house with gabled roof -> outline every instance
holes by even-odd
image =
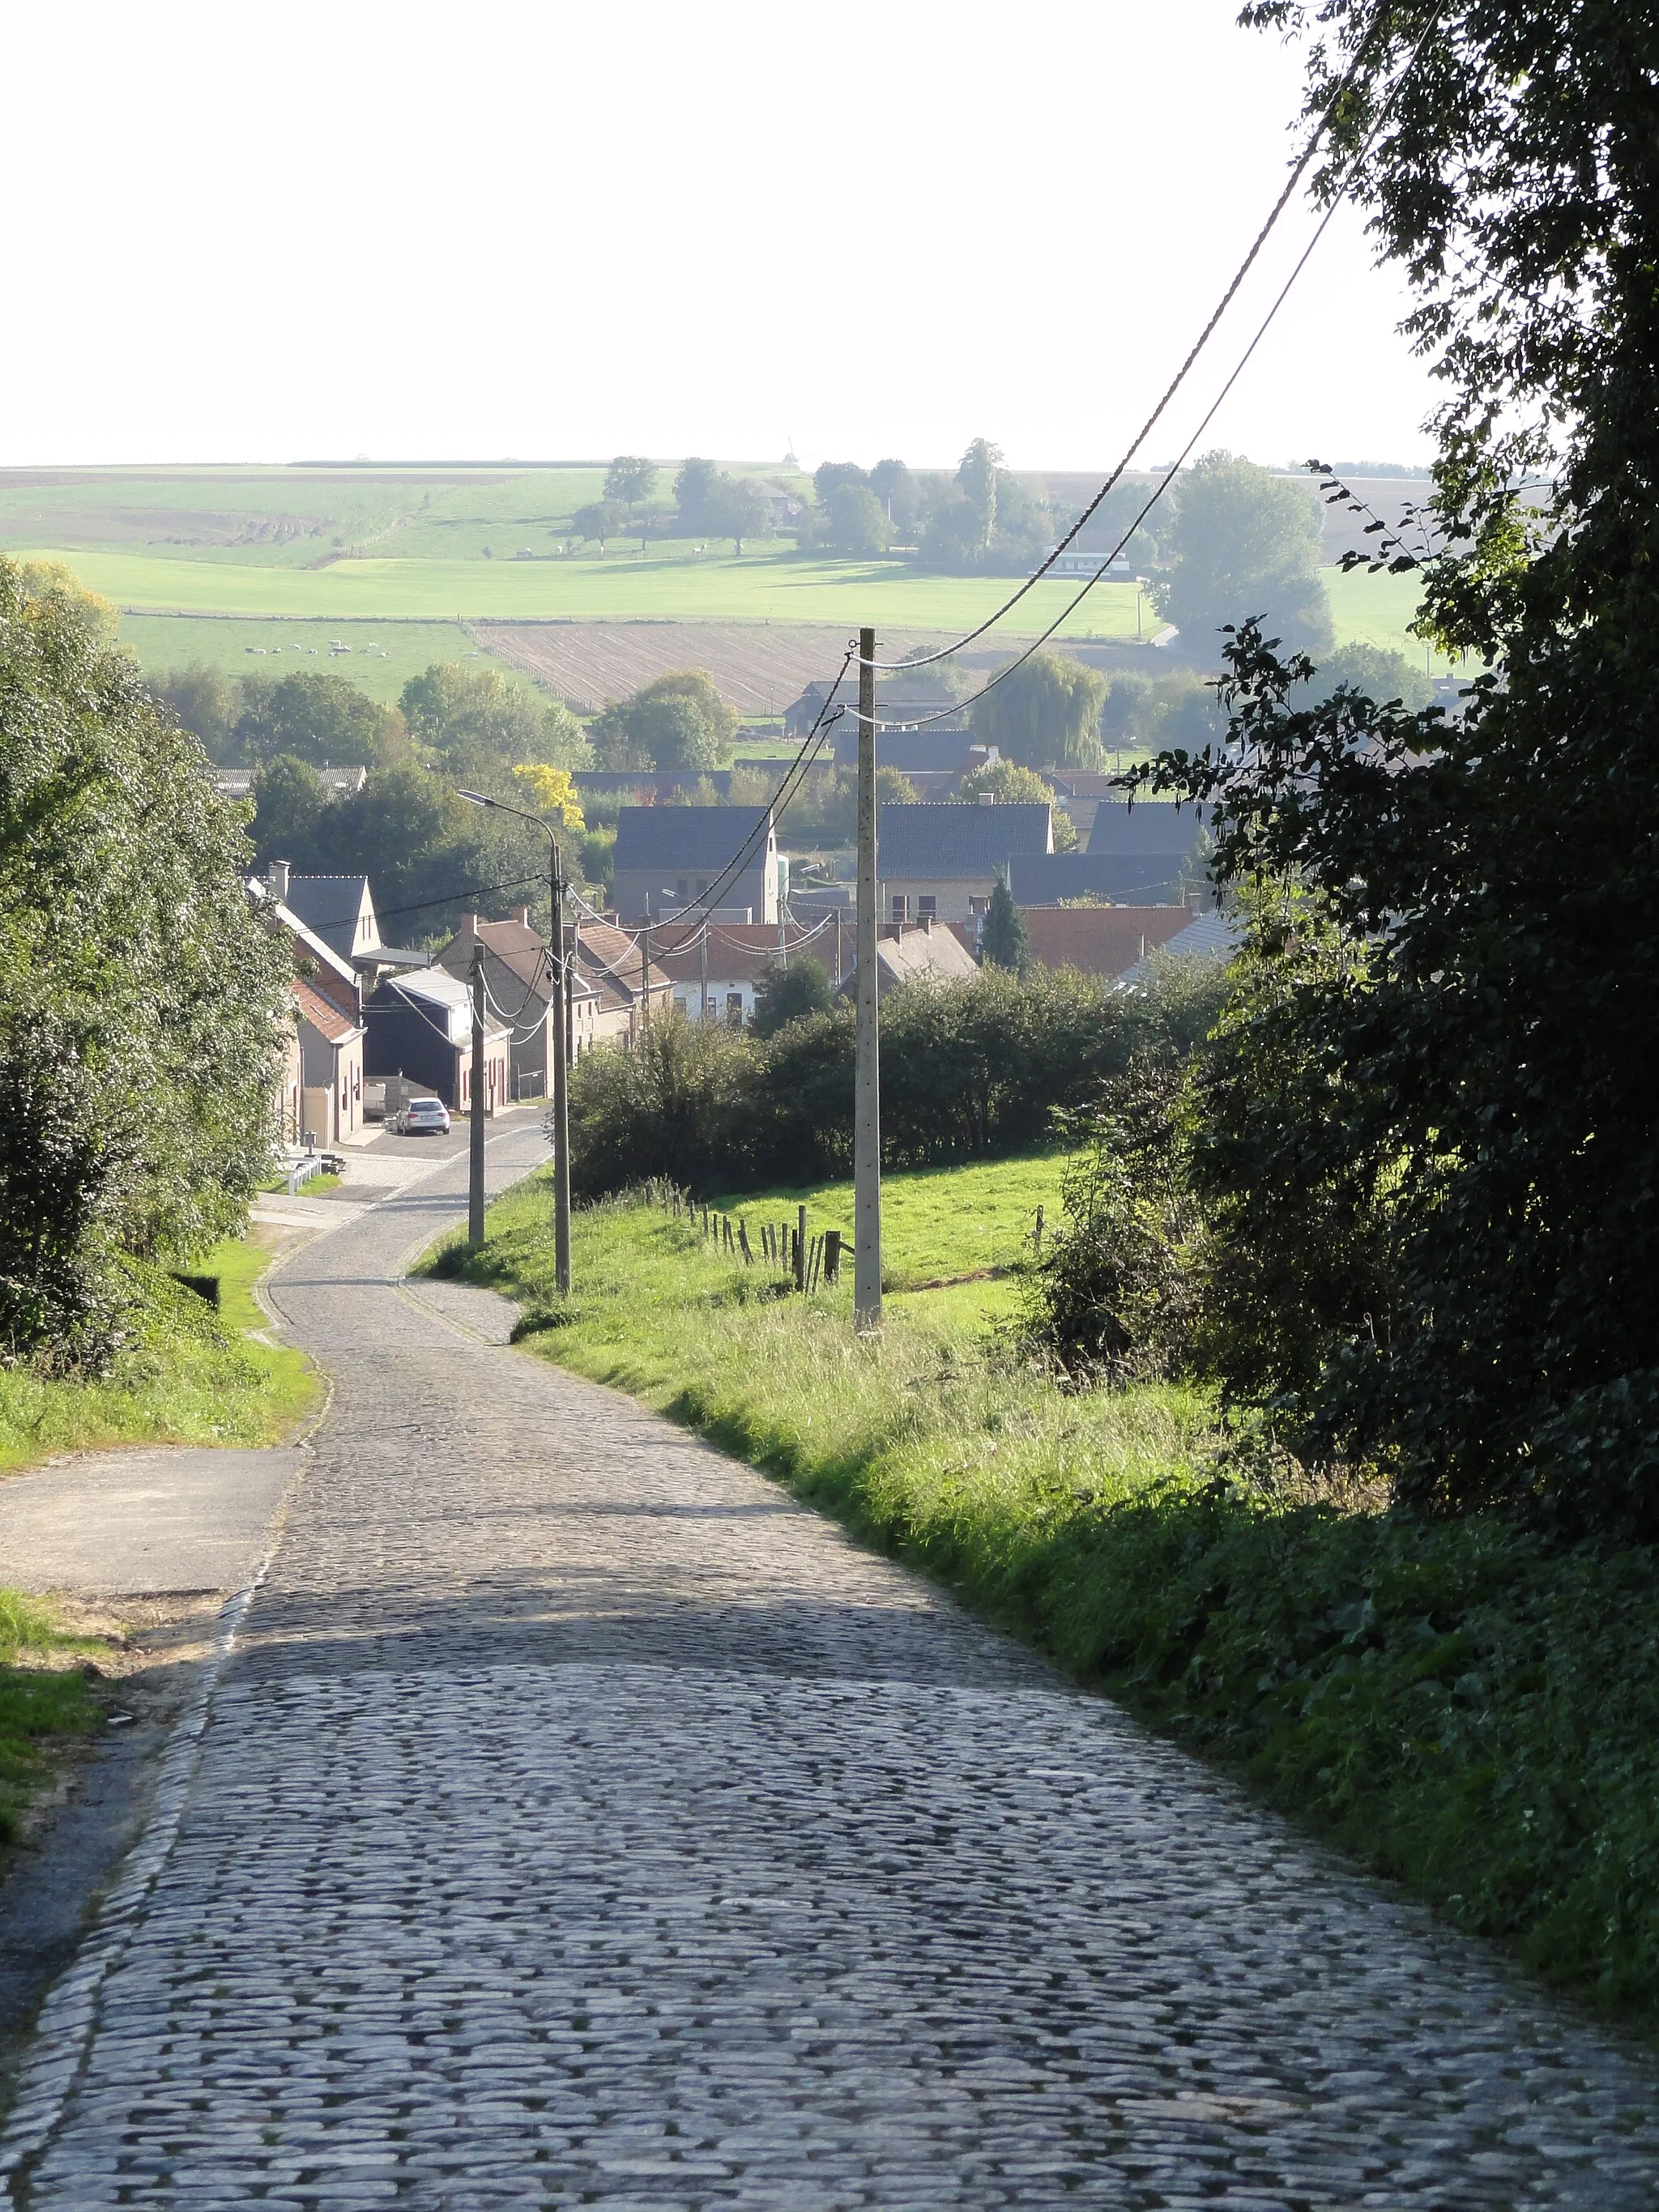
[[[986,913],[995,883],[1018,858],[1053,854],[1052,808],[1048,802],[997,802],[984,793],[979,805],[954,802],[884,805],[878,810],[877,861],[879,908],[883,919],[894,922],[969,922]]]
[[[550,946],[531,925],[528,908],[521,908],[514,918],[500,921],[465,915],[459,930],[436,956],[436,963],[463,982],[470,978],[475,946],[483,946],[486,992],[495,1012],[509,1022],[509,1075],[511,1097],[520,1099],[551,1095],[556,1047],[554,1024],[558,1016]],[[592,978],[573,966],[567,1045],[572,1064],[598,1040],[598,1020],[603,996]]]
[[[379,947],[382,942],[368,878],[363,875],[308,875],[294,872],[284,863],[278,863],[284,886],[280,895],[284,904],[342,957],[349,960]]]
[[[1168,945],[1190,926],[1194,918],[1191,908],[1179,904],[1049,906],[1023,909],[1031,961],[1049,968],[1070,968],[1099,978],[1115,980],[1124,975],[1151,952]]]
[[[595,993],[595,1005],[586,1038],[574,1041],[581,1050],[606,1042],[629,1046],[635,1040],[643,1024],[673,1011],[674,984],[652,956],[649,930],[629,931],[612,923],[584,917],[565,926],[565,942],[574,975]]]
[[[404,1079],[433,1093],[453,1111],[471,1112],[475,1102],[489,1115],[510,1101],[509,1025],[493,1012],[485,1014],[483,1066],[475,1070],[472,1050],[472,1002],[469,986],[441,968],[430,967],[386,975],[365,1002],[365,1069],[371,1079]]]
[[[362,1126],[365,1023],[354,1008],[349,1011],[311,979],[297,974],[291,983],[297,1018],[302,1085],[299,1133],[321,1146],[338,1145]]]
[[[775,924],[781,902],[787,895],[787,863],[781,859],[770,809],[760,807],[658,805],[620,809],[614,855],[614,904],[623,922],[641,924],[663,919],[714,890],[714,907],[726,920]],[[742,864],[729,878],[724,872],[740,854]]]

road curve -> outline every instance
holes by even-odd
[[[446,1319],[394,1284],[410,1248],[458,1215],[464,1161],[305,1247],[272,1285],[286,1323],[332,1376],[336,1393],[274,1559],[227,1620],[225,1646],[168,1752],[151,1826],[74,1966],[52,1992],[0,2156],[13,2203],[85,2212],[112,2207],[751,2208],[753,2212],[1067,2205],[1347,2212],[1362,2206],[1650,2208],[1659,2198],[1654,2063],[1522,1985],[1495,1960],[1307,1844],[1228,1786],[731,1462],[623,1400]],[[531,1164],[540,1140],[520,1130],[495,1142],[498,1179]]]

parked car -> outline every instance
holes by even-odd
[[[395,1116],[392,1126],[397,1133],[410,1135],[444,1133],[449,1131],[451,1125],[448,1111],[441,1101],[434,1097],[420,1097],[413,1099]]]

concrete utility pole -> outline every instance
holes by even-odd
[[[699,1024],[706,1023],[708,1017],[708,921],[706,913],[699,935],[699,1000],[698,1018]]]
[[[476,1249],[484,1242],[484,1148],[485,1000],[484,948],[482,939],[475,940],[470,976],[472,994],[471,1067],[470,1107],[469,1244]]]
[[[562,854],[554,826],[545,819],[488,795],[461,788],[457,795],[476,805],[507,812],[540,830],[549,839],[551,902],[550,957],[551,962],[550,1009],[554,1014],[554,1109],[556,1215],[556,1274],[558,1291],[568,1293],[570,1285],[570,1182],[568,1133],[568,1069],[571,1049],[572,1004],[571,965],[565,954],[563,935],[565,890]],[[469,1234],[474,1246],[483,1242],[483,1142],[482,1118],[475,1112],[472,1133]],[[481,941],[476,947],[473,972],[475,1099],[483,1052],[483,949]]]
[[[554,1124],[556,1206],[556,1284],[560,1294],[568,1293],[571,1280],[568,1073],[569,994],[564,937],[564,889],[562,854],[556,836],[551,836],[551,908],[550,930],[554,965],[550,981],[554,1037]]]
[[[882,1318],[877,870],[875,630],[869,627],[860,631],[857,847],[857,963],[854,1189],[854,1328],[860,1335],[878,1332]]]

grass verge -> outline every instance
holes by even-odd
[[[853,1340],[847,1287],[805,1299],[781,1296],[769,1270],[732,1266],[687,1222],[641,1205],[608,1204],[576,1215],[572,1299],[554,1293],[550,1185],[536,1177],[497,1204],[482,1253],[441,1247],[433,1267],[503,1289],[526,1306],[520,1338],[534,1352],[633,1395],[776,1477],[872,1544],[921,1568],[1158,1727],[1227,1766],[1316,1831],[1416,1889],[1466,1929],[1505,1942],[1542,1978],[1652,2026],[1659,2011],[1659,1561],[1648,1551],[1556,1550],[1498,1516],[1429,1525],[1355,1500],[1273,1496],[1230,1472],[1200,1395],[1173,1388],[1065,1395],[985,1328],[1008,1296],[1006,1281],[973,1281],[894,1298],[878,1345]],[[1005,1176],[1021,1218],[1053,1160],[892,1178],[886,1192],[890,1264],[902,1273],[961,1257],[990,1236],[983,1217]],[[842,1193],[825,1191],[810,1202],[833,1225]]]
[[[55,1754],[67,1741],[89,1736],[102,1724],[103,1709],[92,1689],[90,1678],[74,1661],[84,1644],[59,1632],[48,1609],[14,1591],[0,1589],[0,1844],[15,1839],[25,1808],[54,1778],[58,1763]]]
[[[270,1249],[243,1239],[224,1243],[191,1263],[193,1272],[218,1279],[218,1310],[159,1268],[130,1264],[129,1341],[106,1376],[93,1381],[50,1378],[24,1368],[0,1369],[0,1474],[29,1464],[53,1452],[154,1441],[245,1446],[276,1443],[310,1409],[320,1387],[308,1360],[294,1347],[258,1340],[267,1322],[252,1293],[273,1256]]]

